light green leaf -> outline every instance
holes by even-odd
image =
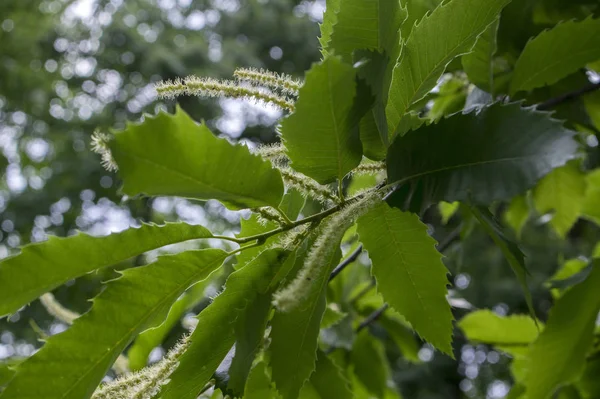
[[[122,189],[125,194],[134,196],[138,194],[187,197],[207,200],[216,199],[234,208],[250,208],[264,206],[279,206],[283,193],[283,183],[279,172],[268,162],[250,152],[247,147],[240,145],[232,145],[227,140],[215,137],[204,124],[199,125],[184,112],[179,107],[174,115],[163,112],[154,117],[149,116],[140,124],[129,124],[125,130],[117,133],[109,144],[113,156],[124,184]]]
[[[467,54],[462,57],[462,62],[463,68],[469,79],[469,81],[489,93],[494,93],[494,76],[493,59],[497,49],[497,33],[499,25],[499,19],[496,19],[485,31],[478,39],[476,44],[473,48],[471,53]]]
[[[51,236],[47,241],[28,245],[22,248],[22,253],[0,261],[0,317],[13,313],[26,304],[70,280],[81,276],[92,271],[119,263],[147,251],[171,244],[196,239],[213,237],[209,230],[201,226],[194,226],[183,223],[170,223],[163,226],[145,224],[138,228],[131,228],[122,232],[103,237],[93,237],[82,233],[66,238]]]
[[[471,341],[493,345],[511,346],[512,345],[527,345],[534,341],[537,337],[539,332],[535,322],[531,317],[523,315],[500,316],[489,310],[480,310],[469,313],[458,322],[458,326],[462,329],[468,339]]]
[[[586,177],[586,185],[587,187],[582,207],[582,216],[593,221],[600,226],[600,168],[588,173]]]
[[[376,277],[378,290],[389,304],[407,319],[418,334],[440,350],[452,356],[451,340],[453,316],[446,298],[448,281],[446,276],[448,272],[441,260],[441,256],[435,248],[436,241],[427,234],[427,227],[414,214],[406,213],[382,203],[358,220],[358,231],[360,238],[372,261],[372,274]]]
[[[159,320],[158,315],[166,313],[172,304],[189,286],[208,277],[227,258],[227,253],[215,248],[159,257],[157,261],[149,265],[126,270],[121,277],[108,283],[106,289],[94,299],[91,311],[78,318],[68,330],[63,333],[50,337],[40,351],[20,365],[15,376],[1,396],[4,399],[16,398],[23,399],[45,398],[78,399],[89,397],[117,357],[137,334]]]
[[[458,202],[454,202],[450,203],[442,201],[438,204],[438,208],[440,213],[442,217],[442,222],[445,226],[448,222],[457,211],[460,207],[460,203]]]
[[[583,96],[583,100],[585,108],[590,119],[594,127],[598,130],[600,130],[600,91],[596,91],[588,94]]]
[[[529,217],[529,207],[526,195],[521,195],[515,197],[511,200],[505,213],[504,218],[506,222],[515,232],[517,237],[520,237],[521,232],[523,228]]]
[[[586,192],[586,183],[585,176],[581,170],[577,162],[570,162],[565,165],[552,171],[541,180],[533,191],[533,200],[538,212],[544,214],[553,211],[553,216],[550,222],[551,225],[560,237],[564,238],[578,218],[582,208],[584,199]]]
[[[356,92],[355,71],[351,66],[342,62],[337,57],[329,57],[320,63],[316,64],[307,72],[305,83],[300,90],[295,112],[283,121],[281,127],[282,136],[294,169],[314,179],[322,184],[329,183],[337,179],[341,179],[351,170],[359,164],[362,156],[362,148],[358,134],[357,125],[361,116],[353,113],[353,102]]]
[[[588,63],[600,59],[600,48],[595,41],[596,37],[600,36],[600,19],[589,18],[583,21],[569,21],[559,24],[552,29],[544,31],[527,43],[515,65],[510,90],[512,94],[522,91],[528,91],[541,86],[553,84],[581,68]]]
[[[530,290],[528,286],[527,279],[528,272],[525,265],[525,256],[516,243],[508,239],[504,233],[502,228],[491,212],[487,208],[470,206],[468,208],[475,217],[482,227],[502,252],[516,276],[522,288],[531,317],[536,321],[536,317]]]
[[[343,376],[342,372],[324,352],[318,351],[315,371],[311,374],[309,382],[322,399],[353,399],[353,395],[349,388],[348,383]]]
[[[251,369],[244,392],[244,399],[279,399],[281,398],[274,387],[269,375],[265,361],[260,361]]]
[[[167,317],[163,323],[156,327],[145,331],[138,336],[128,351],[127,356],[129,360],[129,368],[132,370],[139,370],[146,366],[149,354],[154,348],[162,343],[168,334],[180,320],[186,311],[195,305],[204,298],[204,292],[206,285],[210,280],[207,279],[194,285],[174,303],[169,312]]]
[[[439,85],[439,91],[437,97],[433,100],[433,104],[427,115],[427,118],[432,121],[437,121],[443,117],[463,110],[466,101],[468,90],[467,82],[463,79],[454,77],[451,77]]]
[[[278,248],[264,251],[248,265],[236,271],[229,276],[225,285],[225,290],[215,298],[213,302],[198,315],[198,326],[190,337],[191,343],[189,348],[180,359],[179,365],[170,378],[170,382],[164,387],[161,395],[161,399],[195,399],[202,388],[209,380],[235,341],[235,326],[240,316],[245,311],[248,304],[257,299],[260,294],[265,294],[270,281],[287,256],[288,252]]]
[[[435,85],[447,65],[456,57],[469,52],[475,44],[479,35],[485,31],[488,26],[494,22],[502,9],[511,0],[450,0],[439,5],[431,14],[427,15],[413,28],[403,48],[394,70],[386,111],[389,134],[396,132],[398,126],[411,105],[426,95]]]
[[[553,169],[564,164],[575,156],[578,146],[573,137],[574,133],[564,128],[561,123],[548,117],[548,113],[543,113],[514,104],[496,104],[477,109],[465,114],[456,114],[437,123],[426,126],[396,139],[389,149],[387,158],[388,180],[392,183],[401,183],[400,187],[390,198],[389,202],[395,206],[416,211],[427,209],[432,203],[443,201],[470,201],[477,204],[489,204],[496,200],[508,199],[527,190]],[[524,131],[520,126],[528,126]]]
[[[323,259],[323,264],[318,273],[312,277],[312,285],[303,302],[288,312],[276,312],[271,323],[271,343],[269,349],[271,359],[270,363],[272,370],[272,378],[280,394],[285,398],[296,398],[300,390],[315,368],[318,337],[321,323],[326,307],[326,289],[330,272],[336,265],[341,256],[340,249],[335,249],[328,259]]]
[[[368,49],[386,53],[390,56],[397,55],[400,43],[398,31],[406,17],[406,11],[401,9],[399,0],[345,0],[340,3],[339,11],[337,15],[337,22],[333,27],[333,31],[329,48],[337,55],[341,56],[344,61],[351,63],[353,50],[360,49]],[[395,64],[395,57],[390,61]]]
[[[333,31],[333,26],[337,21],[337,13],[339,10],[341,0],[326,0],[326,9],[323,15],[323,22],[319,25],[320,27],[321,36],[319,37],[319,41],[321,48],[321,52],[324,59],[329,53],[328,49],[329,47],[329,43],[331,39],[331,35]]]
[[[321,323],[321,328],[324,329],[329,328],[335,325],[340,322],[343,318],[347,316],[347,313],[341,311],[338,306],[333,304],[329,304],[326,308]]]
[[[581,374],[586,361],[586,356],[593,340],[594,329],[600,306],[600,261],[595,260],[591,274],[584,282],[570,289],[559,299],[551,310],[546,327],[537,340],[533,343],[529,356],[529,371],[526,379],[527,399],[548,399],[558,386],[575,381]]]
[[[358,379],[371,394],[378,398],[383,397],[386,389],[387,380],[390,373],[389,366],[385,355],[385,351],[381,342],[370,335],[368,329],[363,329],[357,336],[352,348],[351,359],[355,374]]]

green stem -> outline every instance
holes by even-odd
[[[285,212],[278,207],[277,207],[275,208],[274,208],[282,217],[287,225],[292,224],[293,222],[285,213]]]

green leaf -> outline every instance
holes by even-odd
[[[2,392],[3,387],[11,380],[15,373],[8,363],[0,363],[0,392]]]
[[[351,66],[342,62],[337,57],[329,57],[320,63],[316,64],[307,72],[305,83],[300,90],[295,112],[283,121],[281,127],[282,136],[294,169],[314,179],[322,184],[329,183],[337,179],[341,180],[347,173],[359,164],[362,156],[362,148],[356,127],[361,116],[353,113],[353,102],[356,92],[355,71]]]
[[[585,109],[594,127],[598,130],[600,130],[600,91],[596,91],[591,93],[586,94],[583,98]]]
[[[425,16],[412,30],[403,48],[394,70],[386,111],[389,134],[396,132],[398,126],[411,105],[425,96],[436,84],[447,65],[456,57],[470,52],[480,34],[485,31],[488,26],[494,22],[502,9],[510,0],[452,0],[441,3],[431,14]]]
[[[163,323],[156,327],[145,331],[138,336],[128,351],[127,356],[129,360],[129,368],[132,370],[139,370],[146,366],[149,354],[154,348],[162,343],[168,334],[180,320],[186,311],[195,305],[204,298],[204,292],[207,284],[210,280],[207,279],[194,285],[175,302],[171,308],[166,319]]]
[[[159,257],[157,261],[149,265],[126,270],[121,277],[108,283],[106,289],[94,299],[92,310],[78,318],[68,330],[63,333],[50,337],[40,351],[20,365],[15,376],[2,395],[3,399],[17,398],[78,399],[89,397],[117,357],[125,348],[135,335],[157,322],[157,315],[166,314],[171,305],[189,286],[208,277],[227,258],[227,253],[215,248]]]
[[[315,371],[310,376],[310,383],[322,399],[352,399],[353,397],[352,393],[349,388],[348,383],[343,376],[342,372],[324,352],[318,351]]]
[[[254,360],[262,345],[266,327],[271,310],[271,305],[272,291],[267,293],[258,295],[254,300],[247,305],[245,310],[240,316],[236,323],[235,328],[236,343],[235,344],[235,354],[233,358],[228,372],[229,376],[228,389],[239,395],[244,392],[244,388]]]
[[[494,93],[494,76],[493,59],[497,49],[497,43],[496,41],[499,24],[499,19],[496,19],[482,34],[478,39],[471,53],[467,54],[462,57],[462,64],[465,72],[472,83],[489,93]]]
[[[406,11],[401,9],[399,0],[345,0],[340,3],[339,11],[337,15],[337,22],[334,26],[329,49],[334,51],[336,55],[341,56],[344,61],[351,63],[353,50],[360,49],[367,49],[385,52],[389,55],[397,54],[400,42],[398,33],[401,26],[406,17]],[[394,57],[391,62],[395,63]]]
[[[341,311],[337,305],[333,304],[329,304],[326,308],[321,322],[321,328],[324,329],[330,328],[338,323],[347,316],[347,313]]]
[[[600,19],[589,18],[583,21],[569,21],[559,24],[552,29],[543,32],[527,43],[515,65],[510,90],[512,94],[522,91],[528,91],[538,87],[555,83],[586,65],[588,63],[600,59],[600,47],[596,45],[595,38],[600,36]]]
[[[198,315],[198,326],[190,337],[191,343],[189,348],[179,360],[179,365],[170,377],[170,381],[163,389],[161,393],[161,399],[195,399],[198,393],[209,380],[235,341],[235,325],[249,304],[256,300],[260,294],[266,293],[270,281],[287,256],[288,252],[279,248],[275,248],[264,251],[248,265],[236,271],[229,276],[225,285],[225,290],[215,298],[213,302]]]
[[[460,202],[454,202],[450,203],[442,201],[438,204],[438,208],[440,213],[442,217],[442,222],[444,225],[447,224],[454,214],[456,213],[460,206]]]
[[[183,223],[170,223],[163,226],[145,224],[138,228],[131,228],[122,232],[103,237],[93,237],[82,233],[66,238],[51,236],[47,241],[24,246],[20,254],[0,261],[0,317],[13,313],[26,304],[70,280],[81,276],[92,271],[119,263],[147,251],[168,245],[193,239],[209,238],[213,235],[203,226],[194,226]]]
[[[586,181],[585,176],[580,169],[578,162],[570,162],[565,165],[552,171],[541,180],[533,192],[533,200],[536,208],[539,213],[544,214],[553,211],[553,216],[550,222],[551,225],[560,237],[564,238],[578,218],[580,214],[586,192]]]
[[[530,290],[528,286],[527,279],[528,272],[525,265],[525,256],[516,243],[508,239],[504,233],[502,228],[491,212],[486,207],[479,207],[469,206],[468,208],[480,224],[496,245],[502,252],[516,276],[521,286],[524,293],[526,302],[532,319],[537,321]]]
[[[381,342],[370,335],[368,329],[363,329],[357,336],[352,348],[351,357],[351,361],[354,368],[354,372],[356,376],[370,393],[379,398],[383,397],[386,387],[388,377],[390,373],[388,363],[385,355],[385,351]]]
[[[515,231],[517,238],[520,237],[521,232],[523,228],[529,217],[529,207],[526,195],[521,195],[515,197],[511,200],[505,213],[504,218],[509,226]]]
[[[283,183],[279,172],[268,162],[250,152],[247,147],[240,145],[233,145],[226,140],[215,137],[204,124],[199,125],[184,112],[179,107],[174,115],[163,112],[154,117],[147,116],[142,124],[129,124],[125,130],[117,133],[109,144],[112,155],[119,168],[119,173],[124,183],[122,191],[131,196],[141,194],[163,196],[176,196],[203,199],[216,199],[233,208],[250,208],[264,206],[279,206],[283,193]]]
[[[593,221],[600,226],[600,206],[598,205],[600,202],[600,168],[592,171],[587,174],[586,179],[587,190],[586,191],[582,207],[582,216]]]
[[[407,323],[403,322],[399,317],[395,317],[389,309],[377,320],[383,326],[390,337],[401,352],[403,357],[409,362],[418,363],[420,362],[418,355],[420,349],[420,345]]]
[[[414,214],[406,213],[382,203],[358,219],[358,234],[372,261],[372,274],[376,277],[378,290],[389,304],[407,319],[418,334],[440,350],[452,356],[451,342],[453,317],[446,299],[448,281],[446,276],[447,270],[441,260],[441,256],[435,248],[436,241],[427,234],[427,226]]]
[[[470,201],[477,204],[489,204],[496,200],[507,199],[524,192],[553,169],[564,164],[575,155],[578,145],[573,138],[574,133],[564,128],[561,123],[548,117],[548,113],[541,113],[530,108],[521,108],[519,104],[512,103],[507,105],[497,104],[476,109],[466,114],[456,114],[435,124],[428,125],[395,140],[388,151],[387,161],[388,179],[391,183],[401,183],[400,189],[391,196],[389,202],[395,206],[416,211],[427,209],[432,203],[443,201]]]
[[[321,35],[319,38],[319,42],[321,47],[321,52],[324,59],[329,53],[328,49],[329,47],[329,43],[331,39],[331,35],[333,31],[333,26],[337,21],[337,13],[339,10],[341,0],[326,0],[326,9],[323,15],[323,21],[320,25],[320,29]]]
[[[428,119],[432,121],[437,121],[443,117],[463,110],[467,97],[468,87],[464,79],[452,77],[440,84],[438,95],[434,101],[427,115]]]
[[[584,282],[572,288],[561,297],[550,311],[548,322],[544,330],[533,344],[529,356],[529,371],[526,379],[527,399],[546,399],[553,393],[558,386],[573,382],[580,376],[586,361],[586,356],[593,340],[595,324],[600,308],[600,261],[595,260],[591,274]]]
[[[267,367],[265,361],[260,361],[251,369],[244,392],[244,399],[279,399],[281,398],[274,387],[267,372]]]
[[[317,349],[317,341],[319,334],[320,326],[326,307],[326,289],[330,272],[336,265],[341,256],[340,249],[335,249],[329,259],[323,259],[324,265],[312,279],[310,290],[303,302],[290,311],[286,312],[276,312],[271,322],[271,343],[269,349],[271,359],[270,363],[272,370],[272,378],[280,394],[286,399],[296,398],[300,390],[315,369],[315,365]]]
[[[512,345],[528,345],[536,339],[539,333],[535,322],[530,316],[521,315],[501,316],[489,310],[480,310],[469,313],[458,322],[458,326],[462,329],[468,339],[472,341],[493,345],[511,346]]]
[[[374,110],[371,110],[362,118],[359,125],[360,137],[364,154],[367,158],[378,161],[384,159],[386,154],[386,146],[382,140],[374,115]]]

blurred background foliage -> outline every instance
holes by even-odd
[[[218,202],[199,203],[177,198],[121,198],[116,177],[102,168],[97,156],[90,151],[90,136],[95,129],[117,129],[163,107],[173,109],[174,102],[158,102],[152,85],[157,81],[190,75],[230,77],[236,67],[261,67],[299,77],[319,58],[318,25],[325,5],[323,1],[267,0],[3,0],[0,4],[0,179],[0,258],[15,253],[17,246],[46,239],[48,234],[64,236],[80,230],[99,235],[123,230],[144,221],[162,222],[175,219],[204,224],[217,233],[239,228],[239,215],[225,210]],[[512,385],[508,357],[484,345],[470,346],[457,328],[455,335],[456,361],[433,351],[427,344],[402,353],[383,335],[394,381],[406,398],[504,398]],[[443,243],[455,301],[457,320],[470,308],[490,308],[500,314],[527,313],[524,297],[515,278],[502,255],[485,234],[459,211],[444,224],[438,208],[431,208],[425,216],[433,235]],[[563,240],[551,229],[548,216],[532,213],[508,218],[510,227],[524,226],[519,236],[531,275],[530,285],[538,314],[545,319],[552,300],[546,281],[566,260],[590,256],[600,238],[598,226],[581,218]],[[497,91],[506,91],[513,65],[529,38],[560,21],[600,14],[598,0],[523,0],[514,2],[503,11],[498,33],[498,50],[494,62]],[[274,124],[281,115],[277,110],[234,100],[208,100],[181,98],[180,105],[197,120],[205,119],[214,132],[253,145],[277,141]],[[53,318],[37,301],[7,320],[0,321],[0,361],[12,361],[29,355],[39,346],[42,335],[61,332],[67,327]],[[420,112],[434,120],[478,102],[483,94],[466,81],[459,61],[451,64],[445,77],[422,105]],[[599,156],[597,135],[600,129],[600,98],[594,94],[561,104],[555,114],[572,127],[588,134],[589,167],[597,167]],[[76,280],[53,292],[59,301],[74,311],[84,312],[104,281],[117,275],[108,270]],[[579,88],[598,76],[593,65],[553,85],[533,92],[522,99],[527,103],[541,102]],[[440,0],[408,0],[410,21],[417,21]],[[189,314],[197,313],[219,289],[227,270],[195,300]],[[365,269],[359,261],[341,282],[366,282]],[[324,341],[343,342],[351,332],[341,322]],[[177,322],[162,346],[168,349],[184,329]],[[145,263],[157,254],[149,254],[117,268]],[[150,353],[150,361],[158,359],[164,351],[159,348]],[[365,315],[372,311],[368,303],[363,306]],[[377,322],[371,332],[378,334]],[[499,204],[500,213],[507,204]]]

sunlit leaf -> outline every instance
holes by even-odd
[[[106,289],[94,300],[92,310],[75,320],[74,324],[63,333],[50,337],[40,351],[19,366],[15,377],[7,387],[1,398],[64,398],[79,399],[89,397],[115,360],[137,333],[157,322],[157,315],[166,314],[172,304],[189,286],[204,279],[221,264],[227,256],[226,252],[216,249],[207,249],[160,257],[156,262],[146,266],[126,270],[121,277],[108,283]]]
[[[554,83],[583,67],[588,63],[600,59],[600,47],[595,45],[594,38],[600,36],[600,19],[589,18],[583,21],[569,21],[559,24],[552,29],[543,32],[527,43],[515,66],[510,89],[512,94],[522,91],[528,91],[535,88]]]
[[[600,226],[600,169],[595,169],[587,174],[586,178],[586,184],[587,188],[585,194],[582,207],[582,216],[593,221]]]
[[[324,184],[344,177],[348,172],[359,164],[362,156],[362,148],[358,134],[357,125],[361,116],[353,114],[353,102],[356,92],[355,71],[351,66],[342,62],[336,57],[329,57],[320,63],[316,64],[307,72],[305,84],[300,90],[295,112],[283,121],[281,127],[282,136],[294,169]]]
[[[435,124],[428,125],[395,140],[388,151],[387,159],[388,179],[390,183],[396,183],[401,186],[390,198],[389,202],[395,206],[416,211],[423,211],[436,202],[470,201],[482,205],[491,204],[494,200],[508,199],[525,191],[553,169],[564,164],[575,155],[578,146],[573,137],[574,133],[564,128],[560,122],[549,118],[548,114],[535,111],[529,108],[523,108],[518,104],[496,104],[478,109],[466,114],[456,114]]]
[[[535,321],[528,316],[522,315],[501,316],[489,310],[478,310],[470,313],[464,317],[457,323],[468,339],[472,341],[493,345],[511,346],[512,345],[525,345],[529,344],[535,340],[539,333]]]
[[[442,217],[442,222],[443,224],[447,224],[448,222],[457,211],[460,207],[460,203],[458,202],[454,202],[450,203],[442,201],[438,204],[438,208],[440,213]]]
[[[542,179],[533,191],[533,200],[538,212],[541,214],[552,212],[552,218],[549,222],[560,237],[564,237],[571,228],[578,218],[582,208],[584,199],[586,192],[586,179],[577,162],[570,162],[562,167],[555,169]]]
[[[140,124],[129,124],[125,130],[117,133],[109,144],[113,156],[124,184],[122,190],[127,195],[147,194],[153,196],[177,196],[201,199],[216,199],[234,208],[249,208],[263,206],[279,206],[283,193],[283,184],[279,172],[268,162],[255,155],[251,154],[247,147],[240,145],[233,145],[225,139],[218,138],[203,124],[198,124],[179,108],[174,115],[163,112],[154,117],[149,116]]]
[[[427,227],[414,214],[406,213],[382,203],[358,220],[358,231],[360,238],[372,261],[372,272],[377,281],[377,289],[391,306],[406,318],[418,334],[440,350],[451,355],[452,315],[446,298],[448,281],[446,276],[447,270],[441,260],[441,256],[435,248],[435,240],[427,234]]]
[[[122,232],[103,237],[94,237],[81,233],[65,238],[50,236],[47,241],[24,246],[20,254],[0,261],[0,317],[12,313],[41,295],[63,284],[69,280],[79,277],[94,270],[114,265],[144,252],[171,244],[189,240],[213,237],[209,230],[201,226],[194,226],[183,223],[170,223],[163,226],[145,224],[138,228],[131,228]]]
[[[473,0],[453,0],[442,3],[432,13],[425,17],[413,28],[403,48],[394,71],[386,111],[389,133],[393,134],[411,105],[426,95],[436,84],[447,65],[457,56],[468,53],[476,43],[478,36],[484,32],[490,24],[494,22],[502,9],[511,0],[491,0],[487,1]]]

